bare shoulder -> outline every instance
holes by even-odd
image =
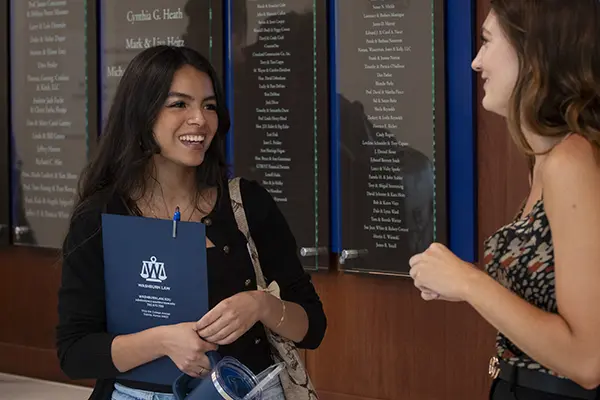
[[[547,188],[555,188],[564,190],[575,185],[589,185],[600,191],[600,166],[597,150],[590,142],[580,135],[575,135],[570,136],[565,140],[559,144],[549,153],[542,169],[542,180],[545,192]]]

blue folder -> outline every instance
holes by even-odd
[[[139,332],[156,326],[198,321],[208,310],[208,296],[205,227],[203,223],[189,222],[177,222],[176,238],[173,237],[173,221],[121,215],[103,214],[102,219],[107,328],[108,332],[116,334],[127,334]],[[119,375],[121,379],[169,385],[182,373],[170,359],[166,356]]]

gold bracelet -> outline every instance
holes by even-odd
[[[275,328],[276,329],[278,329],[282,324],[285,318],[285,314],[286,308],[285,302],[281,299],[280,300],[282,304],[282,314],[281,318],[279,322]]]

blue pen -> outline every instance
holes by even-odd
[[[173,232],[172,234],[173,238],[176,238],[177,232],[177,222],[180,221],[180,210],[178,206],[177,206],[175,210],[175,212],[173,216]]]

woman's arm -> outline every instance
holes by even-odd
[[[281,298],[285,301],[285,315],[282,323],[278,326],[283,314],[283,307],[281,301],[273,296],[263,293],[255,293],[261,300],[261,322],[277,333],[296,342],[299,348],[316,349],[324,338],[327,322],[321,301],[311,281],[310,275],[305,271],[299,259],[296,241],[285,218],[269,193],[256,182],[241,180],[241,191],[251,234],[258,251],[262,269],[268,283],[275,280],[279,285]]]
[[[217,346],[203,341],[197,334],[194,321],[178,324],[155,327],[134,334],[117,336],[114,340],[112,346],[112,357],[114,364],[119,371],[124,372],[152,361],[163,356],[169,356],[179,369],[191,376],[196,377],[200,376],[202,372],[210,369],[211,365],[205,353],[210,350],[216,350]]]
[[[256,291],[252,293],[257,299],[260,306],[259,320],[266,326],[274,332],[295,342],[300,342],[305,338],[308,331],[309,323],[308,316],[304,308],[298,304],[288,301],[283,301],[272,295],[262,291]]]
[[[600,172],[590,145],[581,137],[574,137],[553,150],[544,163],[542,175],[545,208],[550,224],[554,246],[556,293],[559,315],[543,311],[527,303],[482,274],[477,274],[469,285],[467,299],[481,315],[511,340],[518,347],[542,365],[574,380],[586,388],[594,388],[600,384],[600,282]]]
[[[100,213],[88,212],[78,215],[71,223],[63,247],[62,280],[58,295],[58,305],[57,348],[61,367],[68,376],[75,379],[84,378],[112,378],[120,372],[112,362],[111,351],[112,343],[116,335],[109,334],[106,330],[104,291],[103,258]]]
[[[111,348],[111,354],[113,362],[117,370],[124,372],[152,361],[165,355],[164,347],[161,344],[164,338],[163,327],[156,327],[138,333],[127,335],[119,335],[113,340]]]
[[[411,274],[424,299],[432,300],[436,297],[428,295],[427,291],[439,294],[444,298],[468,301],[485,319],[506,336],[518,347],[539,363],[573,380],[586,388],[594,388],[600,384],[600,314],[600,291],[598,287],[600,280],[600,171],[590,144],[580,137],[575,136],[556,148],[547,156],[541,177],[544,195],[544,205],[550,224],[553,239],[555,263],[554,267],[557,305],[559,314],[549,313],[534,306],[502,286],[484,273],[458,258],[443,245],[435,243],[426,251],[411,258]],[[551,249],[547,249],[549,258]]]

